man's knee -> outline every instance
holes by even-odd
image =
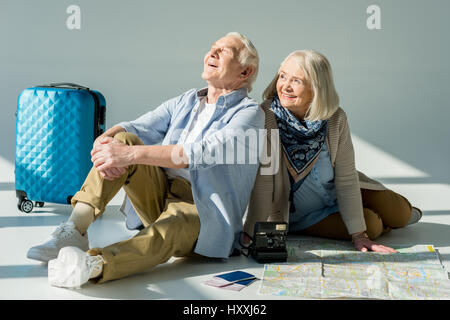
[[[159,232],[163,234],[167,238],[174,238],[182,242],[195,240],[198,236],[200,229],[200,221],[197,213],[192,212],[188,212],[184,213],[178,208],[175,205],[183,206],[185,204],[181,202],[179,203],[170,203],[167,208],[153,225],[159,228]]]
[[[149,235],[153,237],[152,245],[169,246],[173,250],[172,255],[175,256],[184,256],[193,250],[193,247],[198,237],[200,226],[200,222],[197,215],[186,215],[174,212],[169,214],[165,211],[159,218],[158,220],[147,227]]]
[[[115,135],[114,134],[114,139],[116,139],[128,145],[142,145],[144,144],[140,138],[136,135],[134,133],[126,132],[120,132]]]

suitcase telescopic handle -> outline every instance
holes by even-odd
[[[89,90],[89,88],[84,86],[79,85],[74,83],[62,82],[58,83],[52,83],[47,85],[43,85],[43,87],[57,87],[66,86],[74,88],[81,89]]]

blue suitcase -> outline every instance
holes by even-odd
[[[100,92],[78,85],[70,83],[56,83],[25,89],[19,94],[16,117],[15,174],[15,187],[18,200],[18,210],[27,213],[32,212],[33,204],[41,208],[45,202],[64,204],[70,204],[71,198],[81,187],[92,166],[90,153],[95,138],[105,131],[106,100]]]

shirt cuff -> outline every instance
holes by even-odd
[[[366,231],[367,229],[364,218],[364,216],[361,217],[363,218],[356,218],[349,221],[346,224],[349,235],[359,232]]]
[[[137,133],[134,129],[134,127],[129,123],[131,122],[121,122],[115,125],[116,126],[120,126],[124,128],[126,132],[128,132],[133,133],[137,135]]]

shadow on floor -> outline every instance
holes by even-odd
[[[44,226],[58,226],[63,221],[67,220],[72,211],[72,207],[70,205],[52,204],[45,204],[44,208],[34,208],[32,212],[28,214],[21,212],[18,209],[10,214],[16,214],[13,216],[0,216],[0,228],[7,227],[21,227]],[[106,212],[99,219],[106,219],[120,217],[123,219],[123,215],[119,211],[120,205],[108,205]]]
[[[41,263],[42,264],[30,265],[16,265],[0,266],[0,278],[24,278],[47,277],[48,273],[47,264]]]
[[[15,189],[15,183],[13,182],[0,182],[0,191],[16,190]]]
[[[442,215],[449,215],[450,217],[450,210],[426,210],[428,211],[423,211],[423,215],[425,216]]]
[[[419,222],[419,223],[408,226],[407,227],[393,230],[376,240],[383,244],[389,245],[390,244],[407,245],[430,244],[436,247],[450,247],[450,225],[444,224],[425,222]]]
[[[193,281],[197,285],[206,279],[190,279],[196,277],[219,274],[230,271],[240,270],[250,267],[258,266],[262,269],[263,265],[258,264],[250,259],[242,257],[232,257],[227,260],[196,257],[179,258],[171,262],[160,265],[144,273],[134,275],[121,279],[115,280],[101,284],[88,284],[80,293],[87,296],[100,298],[115,299],[156,299],[160,298],[175,299],[211,299],[205,294],[200,292],[189,283]],[[218,290],[216,287],[211,289]]]
[[[13,227],[18,227],[51,226],[58,226],[62,221],[67,220],[68,214],[65,213],[61,213],[53,216],[36,216],[38,215],[28,216],[25,213],[23,216],[7,217],[0,217],[0,228]],[[54,214],[56,212],[50,212]]]

